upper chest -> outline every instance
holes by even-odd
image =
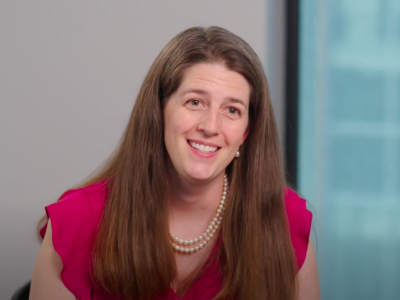
[[[189,254],[182,253],[178,252],[175,252],[175,259],[177,274],[177,280],[180,281],[184,280],[189,277],[198,273],[207,262],[210,257],[211,253],[215,249],[213,249],[215,242],[207,244],[203,249],[196,252]]]

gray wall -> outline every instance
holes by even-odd
[[[2,299],[9,299],[13,291],[30,278],[39,246],[35,236],[35,224],[44,212],[44,206],[55,201],[61,193],[84,178],[100,164],[111,153],[120,137],[145,74],[162,47],[177,33],[190,26],[199,25],[205,26],[214,25],[225,27],[245,39],[259,55],[271,78],[274,103],[279,115],[282,110],[282,85],[281,21],[274,10],[281,14],[281,8],[272,5],[270,10],[267,6],[268,1],[260,0],[245,1],[227,0],[180,1],[33,1],[0,1],[0,134],[1,140],[0,179],[0,294]],[[272,16],[267,23],[266,15]]]

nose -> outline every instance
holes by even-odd
[[[220,117],[218,109],[214,109],[210,108],[206,110],[205,110],[202,115],[199,122],[198,127],[197,127],[199,131],[202,131],[205,135],[210,136],[218,135],[220,133],[221,125],[221,117]]]

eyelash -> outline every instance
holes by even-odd
[[[230,114],[232,109],[235,110],[235,113],[231,113],[235,115],[237,115],[235,114],[240,115],[240,110],[234,107],[230,107],[229,106],[228,111]]]
[[[199,106],[200,103],[201,105],[201,101],[197,99],[191,99],[193,100],[189,100],[188,103],[194,106]],[[197,102],[198,104],[199,105],[194,105],[193,102]]]
[[[228,112],[233,115],[241,115],[241,111],[238,108],[234,107],[228,107]],[[198,107],[201,103],[201,101],[197,99],[192,99],[188,101],[187,102],[187,103],[193,106]],[[236,111],[233,113],[231,113],[232,108],[234,110]],[[194,102],[197,102],[197,104],[194,104]]]

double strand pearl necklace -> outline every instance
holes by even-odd
[[[224,178],[224,185],[222,194],[220,202],[214,217],[205,231],[201,235],[194,239],[186,240],[180,238],[172,234],[170,234],[173,241],[172,245],[175,250],[183,253],[187,253],[187,254],[196,252],[205,246],[211,239],[220,226],[222,219],[222,215],[225,208],[225,203],[228,191],[228,183],[227,176],[225,173]]]

